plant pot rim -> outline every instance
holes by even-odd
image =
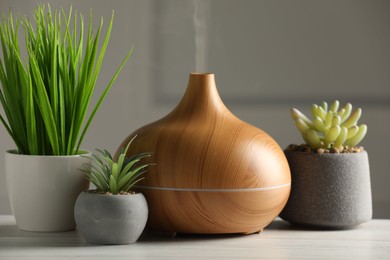
[[[121,194],[104,193],[99,193],[93,192],[96,190],[91,189],[89,190],[84,190],[83,193],[94,195],[99,195],[109,197],[115,197],[128,196],[132,196],[142,194],[142,192],[133,191],[131,191],[135,193]]]
[[[359,152],[353,153],[324,153],[308,152],[300,151],[286,150],[285,148],[284,152],[286,153],[293,154],[298,154],[304,156],[313,156],[332,157],[339,157],[358,156],[363,154],[367,154],[367,151],[365,150]]]
[[[6,155],[7,154],[15,156],[34,157],[43,157],[47,158],[51,157],[55,158],[59,158],[63,157],[67,158],[74,157],[79,157],[84,156],[86,157],[92,154],[89,150],[81,149],[79,149],[79,153],[74,155],[37,155],[23,154],[19,154],[17,150],[15,149],[10,149],[6,151]]]

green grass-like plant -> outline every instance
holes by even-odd
[[[112,14],[105,36],[102,32],[103,21],[102,17],[96,32],[94,33],[91,12],[87,32],[84,28],[84,16],[76,11],[73,15],[72,7],[67,15],[64,10],[52,12],[49,5],[38,5],[34,10],[34,23],[24,16],[17,19],[13,18],[12,12],[9,12],[8,18],[3,17],[0,24],[0,36],[3,57],[0,61],[0,79],[1,83],[0,100],[6,116],[0,115],[0,119],[21,154],[40,155],[69,155],[78,154],[81,143],[99,107],[111,88],[118,75],[131,54],[130,50],[87,117],[88,108],[95,88],[101,66],[111,33],[114,15]],[[27,52],[27,60],[23,57],[19,41],[19,30],[22,26],[25,38],[25,48]],[[99,41],[102,36],[104,40],[99,49]]]
[[[151,153],[141,153],[128,157],[127,153],[131,144],[136,137],[136,136],[128,143],[127,147],[123,147],[115,163],[111,154],[106,150],[101,150],[97,149],[98,153],[96,154],[92,154],[92,165],[86,164],[82,170],[85,174],[88,180],[96,186],[96,191],[99,193],[109,193],[116,194],[129,192],[135,184],[143,179],[142,175],[147,171],[146,168],[153,164],[140,164],[139,162],[143,159],[151,156]]]
[[[313,116],[313,120],[308,119],[305,115],[295,108],[291,108],[291,115],[295,122],[297,127],[306,143],[313,149],[317,149],[322,148],[326,149],[335,148],[340,148],[344,146],[355,147],[365,136],[367,132],[367,125],[363,124],[359,126],[357,124],[363,111],[359,108],[352,112],[352,106],[349,102],[341,109],[339,111],[339,101],[336,99],[328,110],[328,105],[325,101],[319,106],[315,104],[312,107],[311,112]]]

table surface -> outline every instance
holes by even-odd
[[[87,244],[77,231],[54,233],[40,233],[19,231],[12,216],[0,216],[0,260],[10,259],[14,260],[21,259],[53,260],[60,259],[164,259],[179,259],[333,259],[390,259],[390,220],[373,220],[350,230],[327,231],[303,229],[292,226],[281,220],[276,220],[272,223],[261,233],[248,235],[196,235],[180,234],[175,237],[147,232],[143,234],[137,243],[128,245],[100,246]]]

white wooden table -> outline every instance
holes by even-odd
[[[77,231],[58,233],[36,233],[19,231],[12,216],[0,216],[0,260],[34,259],[38,260],[79,259],[170,259],[304,259],[390,259],[390,220],[373,220],[354,229],[341,231],[324,231],[301,229],[291,226],[287,223],[280,220],[275,221],[260,234],[244,235],[179,235],[175,238],[159,234],[144,233],[138,242],[130,245],[114,246],[98,246],[86,244],[83,239]]]

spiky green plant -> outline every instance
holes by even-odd
[[[328,110],[328,104],[324,102],[320,105],[313,104],[311,110],[313,120],[308,119],[305,115],[295,108],[291,108],[291,115],[295,122],[297,127],[306,143],[313,149],[323,148],[327,149],[332,148],[338,148],[345,146],[354,147],[364,138],[367,132],[367,125],[363,124],[359,126],[357,124],[363,111],[359,108],[352,112],[352,106],[349,102],[341,109],[339,111],[339,101],[336,99]]]
[[[131,50],[120,65],[91,111],[88,118],[86,118],[89,106],[109,40],[113,23],[114,13],[112,15],[105,36],[102,32],[103,21],[102,17],[95,33],[93,28],[91,11],[88,30],[84,32],[84,17],[76,11],[74,15],[71,8],[67,15],[64,10],[52,12],[49,5],[38,5],[34,11],[34,23],[25,16],[14,19],[11,11],[6,19],[4,15],[0,23],[0,37],[3,57],[0,61],[0,102],[4,110],[5,116],[0,115],[0,120],[13,140],[20,154],[43,155],[68,155],[77,154],[84,137],[99,107],[131,54]],[[25,42],[24,46],[27,51],[27,60],[23,56],[19,41],[19,28],[23,27]],[[104,40],[99,48],[99,41],[102,36]]]
[[[127,158],[127,152],[133,141],[136,137],[134,137],[128,144],[127,146],[122,148],[120,153],[116,162],[114,162],[111,154],[106,150],[101,150],[97,149],[98,153],[96,154],[92,154],[92,165],[86,164],[82,170],[85,174],[88,180],[95,185],[98,192],[103,193],[108,193],[117,194],[123,192],[129,192],[135,184],[143,179],[142,174],[146,173],[146,168],[153,164],[139,164],[140,161],[145,158],[151,156],[151,153],[139,153]]]

